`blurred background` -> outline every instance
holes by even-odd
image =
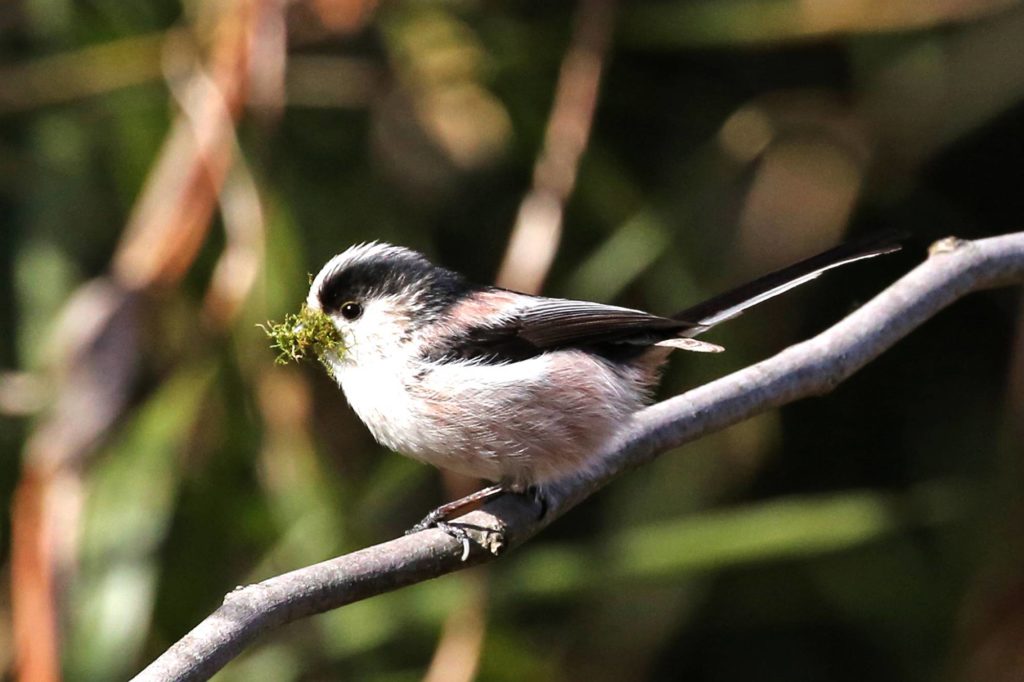
[[[535,2],[319,0],[10,0],[0,5],[0,337],[0,532],[0,664],[7,680],[126,680],[208,614],[233,587],[392,538],[443,499],[473,487],[379,448],[316,364],[279,368],[257,323],[297,311],[311,273],[352,242],[377,239],[408,245],[481,281],[669,313],[740,282],[854,236],[892,228],[911,232],[905,252],[849,267],[758,309],[707,337],[730,351],[719,356],[676,354],[661,392],[670,396],[756,361],[826,328],[923,259],[929,242],[949,234],[973,238],[1019,230],[1024,212],[1024,6],[1014,0],[703,0]],[[618,480],[525,547],[485,570],[467,571],[290,625],[262,639],[216,678],[223,680],[953,680],[1024,680],[1024,326],[1014,290],[976,294],[954,305],[829,396],[799,402],[688,446]]]

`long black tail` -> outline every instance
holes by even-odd
[[[825,271],[856,261],[901,250],[900,242],[906,235],[894,232],[881,234],[843,244],[779,270],[773,272],[687,308],[672,316],[673,319],[682,320],[692,323],[695,328],[686,336],[694,336],[720,323],[736,316],[751,307],[818,277]]]

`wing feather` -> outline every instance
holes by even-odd
[[[448,345],[443,357],[447,359],[472,360],[491,362],[512,362],[526,359],[554,349],[572,347],[585,347],[599,351],[635,353],[662,340],[673,338],[693,325],[689,322],[661,317],[637,310],[588,302],[520,295],[523,299],[511,310],[505,310],[501,316],[490,316],[459,333]]]
[[[679,332],[692,326],[689,322],[661,317],[637,310],[589,302],[555,299],[539,299],[537,303],[525,309],[517,320],[519,336],[539,347],[546,348],[568,345],[587,345],[599,343],[633,343],[645,341],[649,343],[674,336]]]

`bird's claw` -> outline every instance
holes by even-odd
[[[449,536],[461,543],[462,549],[460,560],[464,562],[469,558],[471,547],[471,537],[466,529],[458,525],[452,524],[438,518],[432,513],[404,533],[410,535],[433,528],[441,530]]]
[[[522,494],[526,497],[538,505],[539,509],[537,516],[537,520],[541,520],[547,515],[548,507],[548,501],[540,486],[534,485],[530,485]]]

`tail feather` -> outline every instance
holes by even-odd
[[[693,327],[684,332],[686,336],[695,336],[720,323],[735,317],[747,309],[816,278],[826,271],[849,263],[900,250],[899,240],[904,236],[892,232],[858,241],[848,242],[789,266],[773,272],[678,312],[671,318],[692,323]]]

